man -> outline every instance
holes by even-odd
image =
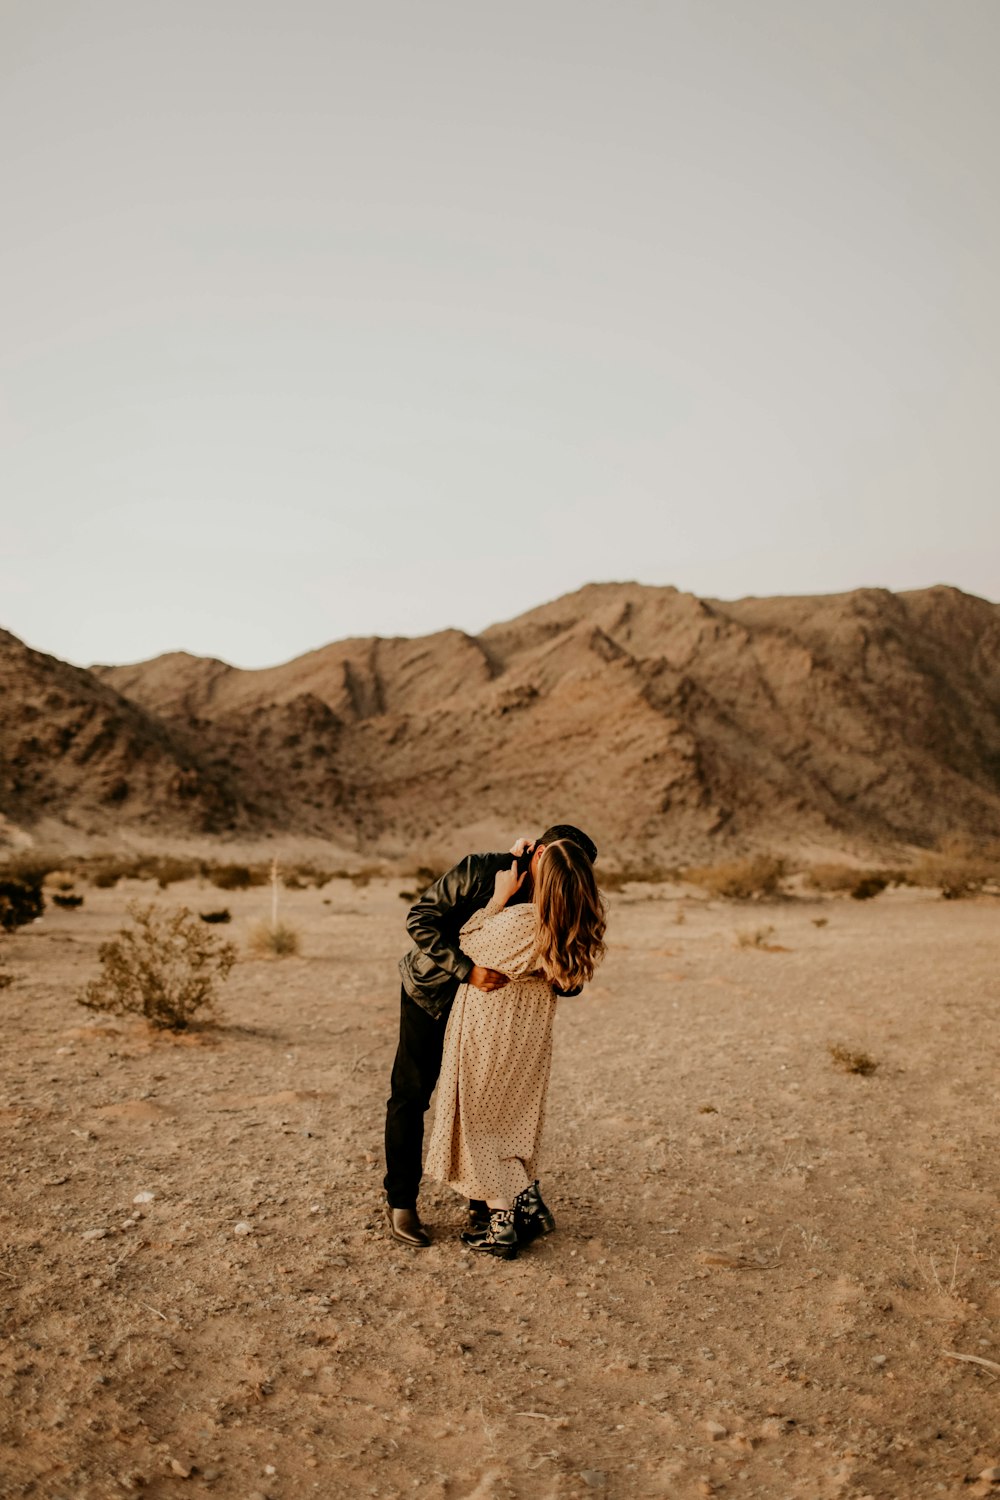
[[[415,1249],[431,1243],[416,1208],[421,1175],[424,1117],[440,1072],[447,1016],[460,983],[468,983],[488,992],[508,984],[507,975],[474,964],[459,948],[459,931],[472,913],[489,903],[498,870],[508,867],[512,855],[522,861],[531,851],[527,875],[510,903],[533,900],[535,870],[546,845],[560,839],[573,841],[594,861],[598,852],[591,838],[573,825],[554,825],[533,843],[520,839],[509,853],[471,854],[431,885],[409,911],[406,924],[414,945],[399,963],[402,981],[399,1043],[392,1072],[385,1128],[387,1221],[391,1237]],[[553,1229],[555,1224],[534,1187],[531,1218],[535,1232]],[[485,1204],[470,1203],[470,1225],[474,1230],[488,1213]]]

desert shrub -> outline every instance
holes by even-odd
[[[93,873],[91,880],[95,888],[105,889],[116,887],[120,876],[116,870],[109,869],[99,869]]]
[[[274,924],[262,921],[252,928],[249,935],[249,945],[253,953],[261,957],[278,957],[293,956],[300,951],[300,935],[298,930],[281,921]]]
[[[202,870],[202,861],[191,857],[168,856],[154,859],[148,867],[150,878],[156,878],[160,889],[167,889],[171,884],[197,878]]]
[[[56,892],[52,898],[54,905],[63,909],[72,910],[77,909],[84,904],[84,900],[83,896],[74,894],[67,894]]]
[[[626,885],[634,883],[660,884],[678,881],[681,873],[678,869],[653,863],[647,863],[610,870],[602,867],[598,869],[599,885],[603,891],[621,891]]]
[[[779,894],[786,869],[785,860],[771,854],[759,854],[750,858],[701,867],[689,867],[681,872],[684,879],[704,889],[712,895],[729,899],[746,900]]]
[[[861,901],[874,898],[886,888],[888,881],[887,877],[875,872],[861,876],[850,889],[850,898]]]
[[[0,880],[0,928],[8,931],[31,922],[41,915],[44,909],[44,898],[40,882],[17,878]]]
[[[36,850],[29,851],[25,850],[9,856],[0,867],[0,879],[21,882],[31,886],[42,886],[48,876],[55,872],[64,872],[66,857],[50,851]]]
[[[869,1076],[875,1072],[879,1065],[869,1054],[863,1051],[846,1047],[840,1044],[830,1044],[828,1050],[833,1062],[844,1071],[863,1076]]]
[[[231,922],[231,914],[228,908],[200,913],[200,919],[204,922],[210,924],[225,924]]]
[[[208,868],[208,879],[222,891],[246,891],[253,885],[259,885],[259,880],[253,879],[253,872],[247,864],[218,864]]]
[[[282,875],[282,884],[289,889],[304,889],[311,886],[317,889],[322,889],[339,872],[333,872],[316,866],[310,862],[304,862],[291,867]]]
[[[741,948],[753,947],[760,948],[765,946],[768,939],[773,935],[775,930],[772,925],[767,925],[752,929],[741,929],[736,932],[736,945]]]
[[[218,985],[226,979],[237,956],[236,948],[207,932],[197,917],[185,906],[168,911],[133,901],[126,908],[133,924],[98,949],[102,972],[76,996],[79,1003],[92,1009],[113,1014],[140,1014],[156,1027],[178,1030],[184,1028],[201,1012],[213,1014]]]
[[[809,867],[805,874],[805,883],[810,889],[826,892],[848,891],[858,882],[860,873],[858,869],[847,864],[830,862],[816,864]]]

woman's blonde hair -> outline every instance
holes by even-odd
[[[591,860],[578,845],[568,840],[558,840],[547,846],[538,866],[535,887],[535,901],[538,917],[537,955],[540,967],[548,978],[561,989],[573,989],[590,980],[605,951],[604,938],[606,919],[604,904],[596,884]]]

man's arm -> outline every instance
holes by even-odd
[[[470,855],[428,887],[410,909],[406,921],[407,930],[414,943],[438,966],[462,982],[466,982],[475,967],[472,960],[463,953],[458,945],[458,933],[464,919],[480,905],[485,905],[492,892],[492,871],[489,891],[482,890],[482,872],[478,865],[479,856]]]

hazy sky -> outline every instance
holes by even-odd
[[[130,661],[175,648],[261,666],[350,634],[418,634],[449,625],[475,630],[593,580],[636,579],[723,597],[949,583],[1000,599],[1000,4],[995,0],[442,0],[86,0],[0,0],[0,439],[0,623],[36,646],[77,662]]]

